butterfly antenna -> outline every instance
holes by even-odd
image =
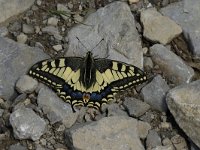
[[[104,42],[104,38],[100,40],[95,47],[92,48],[91,53],[103,40]]]
[[[88,50],[88,49],[81,41],[78,37],[76,37],[77,39],[81,44],[85,49],[86,47],[87,52]]]

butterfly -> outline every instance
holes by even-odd
[[[50,59],[41,61],[32,66],[28,73],[31,76],[41,81],[49,86],[55,91],[57,92],[58,96],[62,98],[66,102],[70,103],[74,111],[74,106],[86,106],[95,108],[100,109],[102,105],[107,103],[113,100],[116,93],[125,89],[131,86],[135,86],[141,84],[147,80],[146,74],[142,70],[135,66],[124,63],[119,61],[102,58],[94,58],[92,52],[87,52],[85,57],[63,57],[55,59]]]

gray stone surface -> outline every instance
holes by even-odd
[[[63,38],[60,34],[60,33],[57,27],[51,26],[47,26],[41,29],[43,33],[47,33],[48,34],[54,36],[55,39],[60,40]]]
[[[82,24],[76,26],[69,31],[67,39],[69,40],[69,48],[65,56],[84,56],[88,50],[92,50],[95,57],[105,58],[106,57],[110,58],[133,64],[141,68],[143,67],[143,55],[141,43],[141,40],[138,33],[136,29],[135,21],[134,17],[131,12],[129,7],[126,3],[122,2],[114,2],[104,7],[99,9],[94,13],[90,14]],[[85,47],[78,41],[76,37],[78,37]],[[100,45],[98,43],[101,41]],[[100,40],[105,39],[102,41]]]
[[[183,1],[171,4],[166,7],[162,8],[161,11],[163,14],[168,16],[176,22],[182,27],[183,31],[184,34],[188,42],[189,42],[190,48],[196,58],[200,58],[200,33],[199,35],[200,29],[200,4],[199,0],[183,0]]]
[[[138,134],[141,139],[145,139],[147,137],[148,133],[148,131],[151,129],[151,125],[149,123],[141,121],[138,121],[137,130],[138,128]]]
[[[165,16],[163,16],[154,8],[148,8],[150,9],[143,10],[141,13],[141,17],[140,19],[144,27],[143,36],[150,40],[155,42],[159,42],[163,44],[166,44],[172,41],[172,39],[176,37],[182,33],[182,31],[181,27],[174,22],[174,21],[169,18]]]
[[[37,102],[39,106],[40,107],[41,107],[44,113],[47,114],[48,119],[49,119],[51,124],[53,124],[57,122],[62,121],[64,125],[68,128],[72,126],[75,122],[78,116],[78,111],[75,113],[73,112],[71,107],[70,104],[66,103],[59,98],[53,91],[46,87],[45,88],[41,88],[38,94]]]
[[[163,73],[166,78],[175,84],[189,83],[194,75],[194,70],[189,66],[185,64],[183,60],[174,53],[162,45],[160,44],[154,44],[150,49],[150,54],[154,63],[159,66]]]
[[[40,117],[31,109],[27,108],[24,107],[24,108],[19,109],[13,112],[10,116],[10,124],[12,125],[15,138],[20,139],[31,139],[34,141],[39,139],[41,135],[42,135],[45,133],[46,127],[46,122]]]
[[[141,100],[131,97],[126,97],[124,103],[123,101],[123,106],[125,107],[128,112],[129,115],[133,117],[138,117],[144,114],[150,107],[150,105],[146,103],[141,101]]]
[[[95,150],[101,150],[105,149],[114,150],[128,150],[132,149],[137,150],[144,150],[144,148],[140,141],[137,128],[138,124],[138,121],[132,118],[123,116],[113,116],[111,117],[106,117],[101,119],[101,120],[87,124],[83,126],[75,126],[71,128],[65,132],[65,141],[69,148],[74,149]]]
[[[154,148],[150,150],[175,150],[173,146],[172,145],[169,145],[165,146],[157,146]]]
[[[0,23],[4,21],[9,18],[19,14],[20,13],[21,13],[27,9],[32,5],[33,5],[33,4],[35,0],[1,0],[0,3]]]
[[[38,81],[27,75],[23,75],[23,77],[22,75],[16,83],[16,88],[19,93],[30,93],[34,91],[37,87],[38,85]]]
[[[173,115],[175,119],[178,124],[192,140],[194,143],[200,147],[200,101],[199,96],[200,98],[200,79],[189,84],[186,84],[178,86],[170,90],[167,95],[166,98],[169,110]]]
[[[20,76],[26,73],[31,66],[37,62],[48,57],[41,49],[29,47],[23,44],[20,44],[6,38],[0,37],[0,69],[1,67],[0,76],[0,96],[7,100],[8,99],[9,99],[13,96],[15,83]]]
[[[0,109],[0,117],[2,117],[4,110],[5,109]]]
[[[8,29],[7,28],[3,26],[4,27],[0,27],[0,36],[4,37],[5,36],[8,34]]]
[[[162,145],[160,136],[158,134],[155,130],[150,130],[148,135],[147,136],[146,143],[147,149],[151,149],[156,147],[157,146],[161,146]]]
[[[32,25],[28,24],[23,24],[22,27],[22,31],[26,34],[33,34],[34,32],[34,27]]]
[[[10,146],[8,150],[27,150],[27,147],[23,146],[19,143],[15,144],[14,144]]]
[[[156,76],[155,76],[153,80],[142,89],[141,93],[144,100],[144,101],[150,105],[151,105],[151,107],[160,111],[167,111],[167,107],[165,99],[165,96],[169,89],[169,87],[163,78],[159,75],[158,75]]]
[[[107,107],[107,113],[108,111],[107,116],[118,116],[123,115],[124,116],[128,116],[128,114],[120,108],[118,104],[114,103],[112,104],[108,104]]]

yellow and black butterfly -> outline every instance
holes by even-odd
[[[79,105],[84,106],[93,107],[97,109],[101,108],[102,104],[106,103],[113,100],[115,94],[119,91],[121,91],[131,86],[135,86],[147,80],[145,73],[140,69],[132,65],[127,64],[119,61],[102,58],[95,59],[92,55],[92,52],[88,51],[85,57],[63,57],[55,59],[44,60],[33,65],[29,71],[29,75],[39,80],[52,87],[58,94],[63,100],[71,104],[73,111],[75,106]]]

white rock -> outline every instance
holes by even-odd
[[[26,42],[28,38],[28,36],[26,34],[22,33],[20,33],[17,37],[17,42],[25,44],[23,43],[27,43]]]
[[[53,48],[54,50],[58,51],[62,50],[62,45],[58,44],[60,45],[54,45]]]
[[[47,23],[48,25],[57,26],[59,19],[55,17],[50,17],[49,19],[48,17]]]

